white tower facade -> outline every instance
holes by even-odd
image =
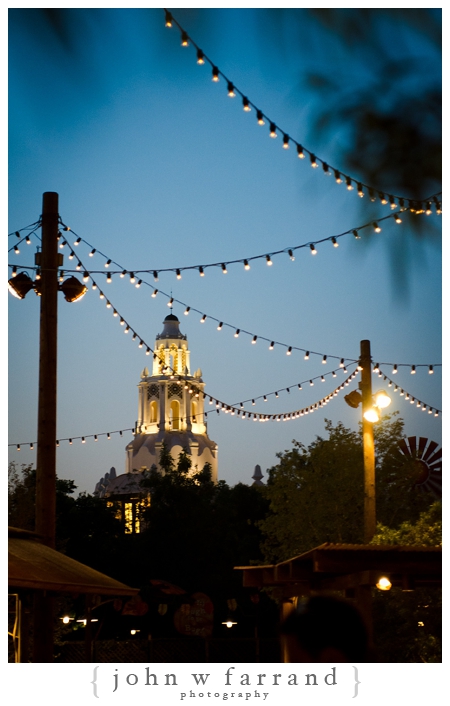
[[[126,448],[127,455],[126,468],[127,473],[149,469],[154,465],[158,467],[161,449],[164,442],[176,462],[181,451],[186,450],[192,460],[192,470],[201,470],[207,461],[212,466],[212,481],[217,482],[218,474],[217,459],[218,445],[208,437],[204,409],[204,384],[200,368],[192,376],[190,365],[190,354],[187,337],[179,331],[180,322],[177,317],[171,314],[165,318],[163,332],[156,336],[152,374],[144,367],[138,387],[138,415],[135,438]]]

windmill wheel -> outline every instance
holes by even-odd
[[[442,450],[437,443],[426,438],[422,437],[418,438],[413,436],[399,441],[399,449],[403,456],[413,460],[412,469],[412,476],[413,484],[417,489],[430,492],[439,498],[442,496]]]

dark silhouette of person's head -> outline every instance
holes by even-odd
[[[347,601],[330,596],[318,596],[312,597],[291,613],[281,626],[281,632],[286,642],[289,662],[367,662],[368,650],[368,640],[367,631],[361,615],[354,605]]]

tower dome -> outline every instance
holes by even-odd
[[[204,409],[204,385],[200,369],[191,376],[190,355],[187,336],[180,332],[180,320],[171,313],[164,318],[162,332],[156,335],[154,350],[152,374],[146,368],[142,371],[138,388],[139,398],[137,419],[134,439],[127,447],[126,473],[142,471],[158,465],[163,444],[171,452],[176,464],[181,451],[185,450],[190,456],[193,471],[202,469],[206,463],[210,464],[212,471],[212,479],[217,482],[217,444],[209,438],[207,432],[206,413]]]

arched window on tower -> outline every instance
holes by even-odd
[[[181,428],[180,419],[180,403],[176,400],[172,400],[170,403],[170,416],[171,428],[174,430],[178,430]]]
[[[195,422],[197,421],[196,416],[197,418],[198,409],[198,405],[196,400],[192,400],[191,405],[191,411],[192,421]]]
[[[158,409],[157,402],[153,400],[150,404],[150,424],[153,424],[157,422],[157,415]]]

